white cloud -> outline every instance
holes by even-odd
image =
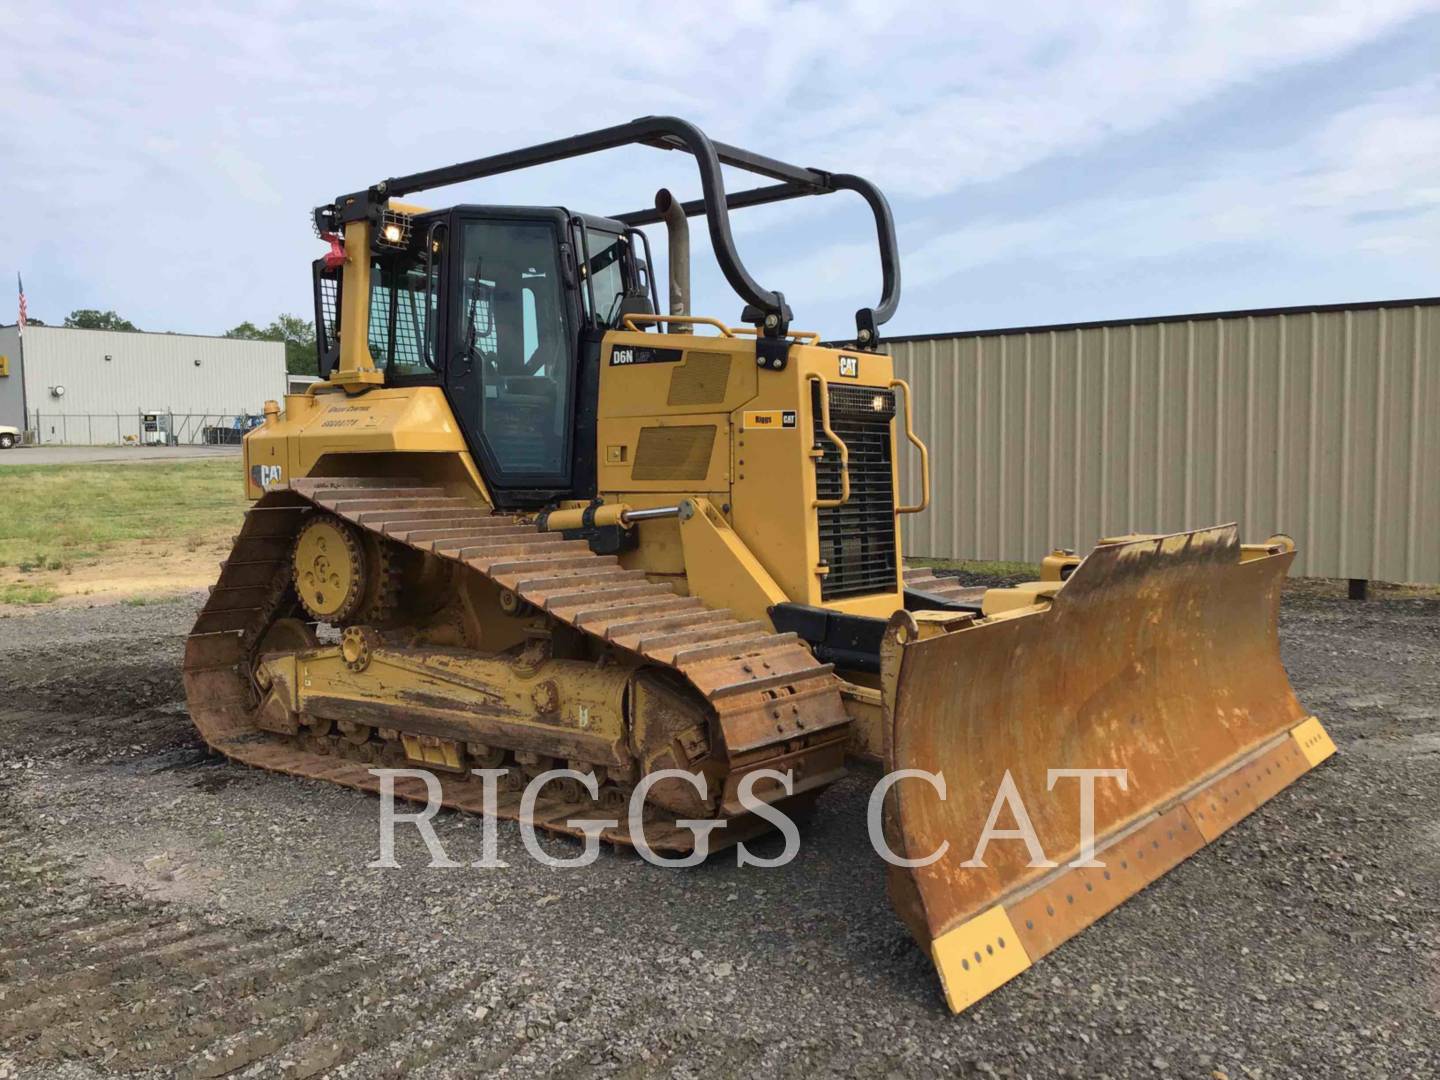
[[[822,167],[871,175],[892,195],[904,235],[915,247],[906,278],[932,281],[946,266],[1044,242],[1034,221],[973,226],[961,237],[929,239],[920,201],[1161,124],[1209,97],[1295,64],[1326,59],[1378,37],[1422,6],[1408,1],[1111,5],[1103,9],[1054,4],[810,3],[745,0],[720,13],[713,6],[644,2],[601,10],[574,5],[453,3],[417,9],[372,1],[333,9],[283,0],[247,5],[121,6],[0,0],[0,23],[12,45],[0,70],[0,170],[9,206],[24,206],[4,245],[27,276],[32,312],[51,319],[76,306],[114,306],[144,326],[207,331],[308,306],[308,262],[317,253],[304,216],[314,204],[382,178],[656,112],[687,114],[721,139]],[[605,213],[644,204],[659,183],[693,196],[693,169],[679,156],[636,150],[444,193],[435,201],[560,202]],[[861,283],[875,280],[868,226],[844,196],[758,211],[736,220],[746,256],[765,268],[793,262],[786,248],[856,227],[854,237],[806,262],[828,293],[843,293],[851,263]],[[1377,102],[1349,136],[1358,167],[1289,187],[1311,202],[1392,207],[1395,191],[1382,177],[1399,167],[1411,178],[1424,163],[1424,117],[1395,118],[1395,102]],[[1245,235],[1285,211],[1268,203],[1260,211],[1207,210],[1210,227]],[[1369,243],[1406,231],[1375,227]],[[731,314],[735,301],[716,291],[721,311]],[[866,301],[874,284],[854,289]]]
[[[1223,245],[1283,245],[1288,255],[1337,260],[1356,250],[1385,255],[1429,253],[1432,270],[1440,268],[1440,79],[1435,76],[1374,98],[1336,115],[1315,131],[1264,150],[1218,154],[1205,172],[1178,186],[1146,195],[1112,195],[1070,202],[1040,214],[978,221],[939,231],[910,230],[904,267],[906,287],[916,293],[935,287],[955,277],[1009,260],[1046,260],[1073,273],[1104,263],[1173,259]],[[862,245],[836,244],[791,262],[778,271],[785,279],[822,281],[856,302],[864,299],[873,254]],[[1433,290],[1433,283],[1417,281],[1414,292]]]

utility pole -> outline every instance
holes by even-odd
[[[30,429],[30,420],[25,381],[25,366],[23,338],[26,321],[26,306],[23,290],[23,282],[17,270],[17,285],[19,292],[19,306],[17,322],[18,352],[17,360],[19,372],[22,409],[22,423],[21,444],[25,443],[25,432]],[[36,429],[36,442],[39,437],[37,422]]]

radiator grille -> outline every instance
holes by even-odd
[[[708,474],[716,430],[715,425],[697,425],[693,426],[649,427],[640,429],[632,474],[633,480],[704,480]]]
[[[725,399],[731,364],[730,356],[722,353],[689,352],[683,365],[673,368],[669,387],[668,404],[672,406],[690,406],[722,403]]]
[[[829,389],[831,427],[848,447],[851,490],[849,501],[839,508],[817,508],[820,557],[830,570],[821,580],[822,600],[897,590],[898,586],[894,500],[894,480],[889,421],[896,415],[894,391],[869,387],[831,385]],[[823,432],[819,406],[819,387],[811,386],[815,444],[824,452],[817,464],[817,495],[822,499],[838,499],[842,493],[839,453]]]

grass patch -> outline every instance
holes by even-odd
[[[218,460],[167,464],[24,465],[0,468],[0,566],[14,566],[25,572],[64,570],[76,563],[96,559],[114,542],[182,538],[192,550],[206,539],[232,534],[241,520],[246,503],[240,469],[234,461]]]
[[[18,584],[0,584],[0,604],[13,605],[35,605],[48,603],[56,599],[59,594],[58,590],[46,585]]]
[[[959,570],[979,575],[998,577],[1017,577],[1027,580],[1039,579],[1040,566],[1025,562],[1009,561],[958,560],[927,558],[911,558],[906,560],[907,564],[937,569]]]
[[[923,567],[952,572],[959,583],[965,586],[1006,587],[1024,582],[1037,580],[1040,575],[1040,566],[1030,563],[1015,561],[959,560],[930,558],[906,559],[907,566]]]

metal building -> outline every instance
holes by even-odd
[[[0,372],[0,414],[0,423],[26,429],[37,442],[104,443],[145,441],[146,416],[165,416],[164,425],[174,441],[203,441],[205,429],[233,425],[261,412],[266,399],[281,399],[287,387],[285,351],[282,343],[181,334],[105,331],[31,325],[24,330],[22,362],[21,342],[15,326],[0,327]]]
[[[1296,574],[1406,582],[1440,582],[1440,298],[1231,312],[891,338],[885,344],[915,392],[915,428],[931,448],[933,508],[908,522],[907,552],[919,556],[1036,561],[1057,545],[1086,552],[1099,538],[1135,531],[1169,531],[1237,520],[1247,540],[1286,532],[1299,543]],[[919,465],[905,461],[904,490],[915,491]]]

